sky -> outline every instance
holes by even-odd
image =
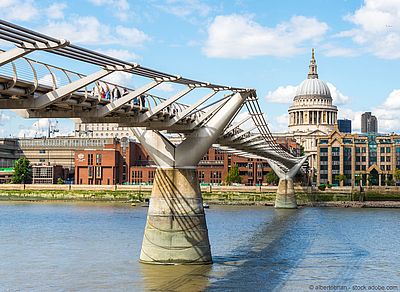
[[[78,45],[165,72],[176,74],[189,78],[238,87],[255,88],[272,133],[287,130],[288,119],[287,110],[293,99],[297,86],[307,77],[311,48],[315,48],[319,77],[329,85],[334,103],[339,108],[339,118],[352,119],[353,132],[360,132],[361,113],[369,110],[378,117],[379,131],[383,133],[400,132],[400,0],[310,0],[306,1],[290,0],[247,0],[206,1],[196,0],[102,0],[56,1],[0,0],[0,18],[55,37],[66,39]],[[73,134],[73,124],[72,120],[24,119],[12,111],[0,110],[0,137],[33,136],[46,133],[49,123],[57,125],[62,135]],[[73,64],[67,59],[56,59],[40,53],[28,56],[86,74],[93,72],[93,68],[82,64]],[[135,82],[131,75],[112,73],[110,80],[134,86]],[[159,91],[167,96],[176,89],[169,85],[164,85]],[[0,43],[0,48],[7,49],[7,44]]]

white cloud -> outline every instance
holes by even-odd
[[[376,107],[371,110],[372,114],[376,116],[378,120],[378,129],[380,133],[400,132],[400,115],[398,114],[400,106],[400,89],[393,90],[382,104]],[[361,119],[362,111],[355,111],[351,109],[345,108],[339,108],[339,118],[346,118],[352,120],[352,128],[353,132],[361,132]]]
[[[391,92],[382,105],[378,106],[373,112],[372,114],[376,115],[378,122],[378,127],[380,132],[400,132],[400,117],[399,113],[400,105],[400,89],[396,89]]]
[[[154,89],[165,92],[172,92],[176,91],[176,90],[172,84],[172,83],[163,82]]]
[[[357,10],[351,15],[349,15],[345,18],[356,25],[354,29],[342,32],[338,35],[342,37],[349,37],[357,44],[364,48],[371,53],[383,59],[396,59],[400,58],[400,1],[394,0],[365,0],[363,6]]]
[[[3,125],[3,122],[6,121],[10,120],[10,116],[9,116],[2,111],[0,109],[0,125]]]
[[[302,16],[293,16],[289,21],[281,23],[274,27],[265,27],[254,21],[250,15],[243,15],[234,14],[225,16],[217,16],[210,25],[208,29],[208,38],[203,49],[204,53],[209,57],[230,58],[247,58],[257,56],[267,56],[286,57],[295,55],[302,51],[301,45],[306,42],[308,46],[322,39],[328,29],[328,24],[319,21],[315,18],[310,18]]]
[[[18,137],[38,137],[47,136],[48,134],[48,128],[50,121],[51,120],[47,118],[43,118],[34,122],[31,126],[27,128],[21,129],[20,130],[18,134]]]
[[[340,119],[344,119],[344,118],[348,119],[352,121],[352,132],[356,132],[360,133],[361,131],[361,116],[363,112],[361,111],[355,111],[349,108],[338,108],[338,118]]]
[[[20,129],[17,136],[21,138],[24,137],[41,137],[45,136],[46,137],[48,136],[49,126],[50,124],[51,130],[58,130],[51,134],[52,138],[54,136],[63,136],[68,135],[71,131],[71,129],[66,127],[61,127],[55,119],[42,118],[33,122],[31,126],[26,127],[22,125],[19,126]]]
[[[123,49],[109,49],[105,50],[101,49],[96,49],[97,52],[113,57],[119,59],[126,61],[133,61],[139,59],[141,57],[133,52]]]
[[[65,3],[52,3],[46,10],[46,11],[48,18],[53,19],[63,19],[64,17],[64,12],[63,10],[68,7],[67,6]]]
[[[38,79],[38,83],[41,84],[46,85],[51,87],[55,87],[54,86],[53,76],[51,74],[47,74],[42,77]],[[56,84],[60,84],[59,81],[59,79],[56,75],[55,78]],[[39,75],[38,77],[40,77]]]
[[[94,16],[78,16],[76,15],[67,21],[50,21],[46,26],[41,28],[41,31],[54,37],[67,39],[75,43],[87,44],[110,45],[117,45],[133,47],[140,47],[151,38],[143,32],[135,28],[121,26],[113,27],[103,24]]]
[[[289,104],[293,102],[293,98],[295,97],[297,86],[288,85],[286,86],[280,86],[276,89],[274,91],[270,91],[268,92],[266,97],[265,97],[268,102]]]
[[[350,98],[339,91],[332,83],[328,82],[326,83],[330,90],[334,105],[339,105],[346,104],[349,100]]]
[[[116,84],[121,86],[132,87],[132,85],[133,75],[130,73],[118,71],[114,72],[102,79],[103,80],[111,83]]]
[[[400,89],[395,89],[390,93],[388,97],[385,101],[383,105],[385,107],[393,110],[397,110],[400,109]]]
[[[289,117],[288,113],[286,113],[281,115],[280,115],[275,118],[276,124],[275,122],[272,128],[269,129],[273,132],[286,132],[288,131]]]
[[[6,20],[11,21],[29,21],[35,19],[39,14],[39,10],[35,5],[34,1],[30,0],[23,1],[17,0],[0,0],[0,17]]]
[[[276,103],[291,104],[296,94],[297,86],[289,85],[285,86],[280,86],[273,91],[269,91],[265,97],[268,102]],[[327,82],[327,86],[329,87],[333,101],[333,105],[341,105],[346,103],[349,101],[349,97],[340,92],[332,83]]]

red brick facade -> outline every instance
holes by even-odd
[[[139,143],[128,142],[124,148],[117,140],[114,144],[107,144],[103,150],[94,150],[86,149],[82,151],[76,151],[75,156],[75,180],[76,184],[120,184],[127,183],[132,184],[149,183],[153,183],[156,167],[146,151]],[[239,173],[242,178],[242,184],[251,185],[263,184],[265,175],[271,170],[266,161],[255,159],[250,159],[228,154],[211,147],[207,153],[198,164],[197,170],[199,182],[202,183],[220,184],[224,182],[229,170],[232,165],[238,165]]]

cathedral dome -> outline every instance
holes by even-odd
[[[294,100],[298,99],[304,96],[314,98],[327,98],[331,100],[331,94],[329,89],[326,83],[318,78],[317,67],[316,61],[314,55],[314,49],[312,49],[312,57],[310,61],[309,69],[308,78],[305,80],[298,86]]]
[[[311,78],[313,79],[307,79],[302,82],[298,87],[296,91],[296,97],[305,96],[313,96],[320,97],[331,98],[331,94],[329,89],[327,85],[324,81],[321,80],[316,78]]]

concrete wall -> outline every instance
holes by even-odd
[[[152,188],[152,185],[69,185],[47,184],[0,184],[0,190],[58,190],[62,191],[63,190],[67,191],[71,190],[90,191],[136,191],[151,192]],[[277,189],[277,186],[201,186],[201,192],[206,193],[276,193]],[[321,191],[314,187],[309,187],[295,186],[295,193],[310,193],[333,194],[349,194],[359,192],[359,187],[353,187],[349,186],[326,188],[326,191]],[[376,187],[363,187],[363,191],[367,193],[375,193],[400,194],[400,186],[380,187],[374,186]]]

